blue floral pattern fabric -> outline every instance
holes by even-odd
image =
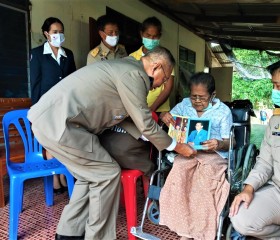
[[[215,98],[213,101],[213,107],[206,111],[199,117],[198,116],[196,110],[192,106],[190,98],[184,98],[182,102],[178,103],[170,112],[171,114],[190,117],[193,118],[200,118],[207,119],[211,120],[211,124],[210,139],[214,139],[222,140],[222,138],[229,138],[230,130],[233,123],[231,109],[223,103],[219,99]],[[224,158],[228,158],[228,152],[224,151],[217,151],[218,154]]]

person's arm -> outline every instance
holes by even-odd
[[[205,151],[229,151],[230,141],[229,137],[231,128],[233,124],[232,114],[229,108],[228,107],[224,107],[221,111],[223,112],[223,117],[220,122],[220,134],[222,138],[223,139],[211,139],[207,141],[204,141],[203,146],[208,149]],[[233,146],[235,146],[235,140],[233,140]]]
[[[174,81],[174,76],[170,76],[170,77],[166,83],[164,83],[164,88],[163,90],[154,102],[150,107],[150,110],[156,112],[157,109],[167,100],[171,93],[173,87]]]
[[[169,128],[170,124],[174,126],[175,128],[175,121],[172,115],[168,112],[163,112],[159,115],[161,116],[159,117],[162,122],[167,126],[168,126]]]
[[[188,141],[187,139],[188,143],[193,143],[196,135],[196,130],[193,130],[188,137]]]
[[[69,74],[74,73],[72,72],[76,71],[76,67],[73,53],[71,50],[69,55],[71,55],[66,57],[69,57]]]
[[[30,76],[31,90],[31,94],[32,104],[34,104],[40,99],[42,75],[41,68],[41,62],[38,56],[38,53],[33,51],[31,52],[30,67]]]
[[[186,144],[176,144],[172,138],[153,120],[151,112],[147,105],[146,97],[147,95],[147,85],[149,80],[146,75],[142,77],[139,71],[130,71],[128,74],[124,74],[116,86],[120,97],[128,114],[142,135],[143,135],[159,150],[167,149],[169,151],[175,150],[175,151],[184,156],[188,157],[196,154],[196,150],[195,150]]]
[[[243,201],[245,204],[245,208],[248,208],[254,197],[254,192],[267,183],[268,180],[270,180],[273,174],[273,158],[271,152],[271,147],[270,143],[273,142],[271,126],[274,126],[271,120],[266,130],[266,132],[260,149],[260,153],[258,157],[257,156],[257,161],[254,167],[250,172],[248,177],[244,182],[245,187],[241,193],[236,196],[231,206],[229,216],[231,217],[237,214],[240,205]]]
[[[208,140],[203,142],[203,147],[204,145],[206,149],[208,150],[206,151],[227,151],[229,150],[229,146],[230,142],[229,139],[223,138],[222,140],[212,139]]]
[[[272,144],[276,141],[278,141],[279,136],[276,136],[272,135],[274,128],[279,121],[279,116],[275,117],[277,118],[273,117],[270,122],[266,129],[266,132],[263,139],[260,150],[260,154],[257,157],[256,163],[254,167],[250,172],[249,176],[247,178],[244,182],[244,184],[248,184],[252,186],[256,192],[256,190],[257,190],[269,181],[272,177],[274,173],[274,161],[275,161],[272,154],[272,151],[274,147]]]

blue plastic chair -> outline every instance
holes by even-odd
[[[22,110],[17,110],[11,111],[5,114],[2,120],[6,151],[6,163],[10,181],[10,201],[9,234],[9,239],[12,240],[17,239],[17,232],[19,220],[19,215],[22,211],[23,193],[24,181],[28,179],[43,177],[44,179],[45,199],[48,206],[53,206],[53,174],[64,174],[67,180],[69,197],[71,196],[74,184],[74,179],[65,166],[56,159],[44,160],[42,152],[42,147],[38,142],[34,136],[31,129],[31,125],[27,118],[28,109],[24,109]],[[21,137],[24,146],[25,156],[24,162],[20,163],[15,163],[10,160],[9,128],[17,129]]]

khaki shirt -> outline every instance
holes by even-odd
[[[120,44],[117,45],[115,51],[111,51],[110,49],[105,46],[103,42],[101,42],[97,47],[93,49],[88,53],[87,60],[87,65],[98,61],[111,60],[126,57],[127,55],[127,53],[124,46]]]
[[[273,116],[272,116],[266,129],[265,135],[260,149],[260,153],[257,159],[256,163],[254,167],[245,181],[244,184],[248,184],[252,186],[255,191],[267,183],[274,185],[280,191],[280,113],[280,109],[276,109]]]

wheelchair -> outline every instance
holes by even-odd
[[[231,109],[233,117],[233,125],[230,132],[230,142],[228,162],[228,168],[226,173],[228,181],[230,185],[230,192],[226,203],[219,217],[218,227],[216,237],[217,240],[221,239],[222,235],[226,236],[227,240],[231,239],[232,229],[229,219],[227,219],[228,230],[224,228],[224,222],[229,213],[230,205],[235,195],[239,193],[242,189],[242,184],[255,164],[255,159],[258,154],[258,150],[255,145],[249,143],[251,130],[250,121],[250,116],[255,116],[251,102],[248,100],[236,100],[230,103],[226,103]],[[146,199],[140,225],[131,228],[131,233],[140,239],[149,240],[160,240],[160,238],[148,233],[144,232],[143,228],[146,217],[155,225],[159,224],[160,213],[159,210],[159,200],[160,192],[166,178],[166,176],[172,167],[172,160],[177,155],[173,153],[164,155],[159,151],[157,160],[158,164],[158,169],[151,175],[148,195]],[[226,231],[226,235],[222,233]],[[234,145],[234,139],[235,141],[235,148]]]

